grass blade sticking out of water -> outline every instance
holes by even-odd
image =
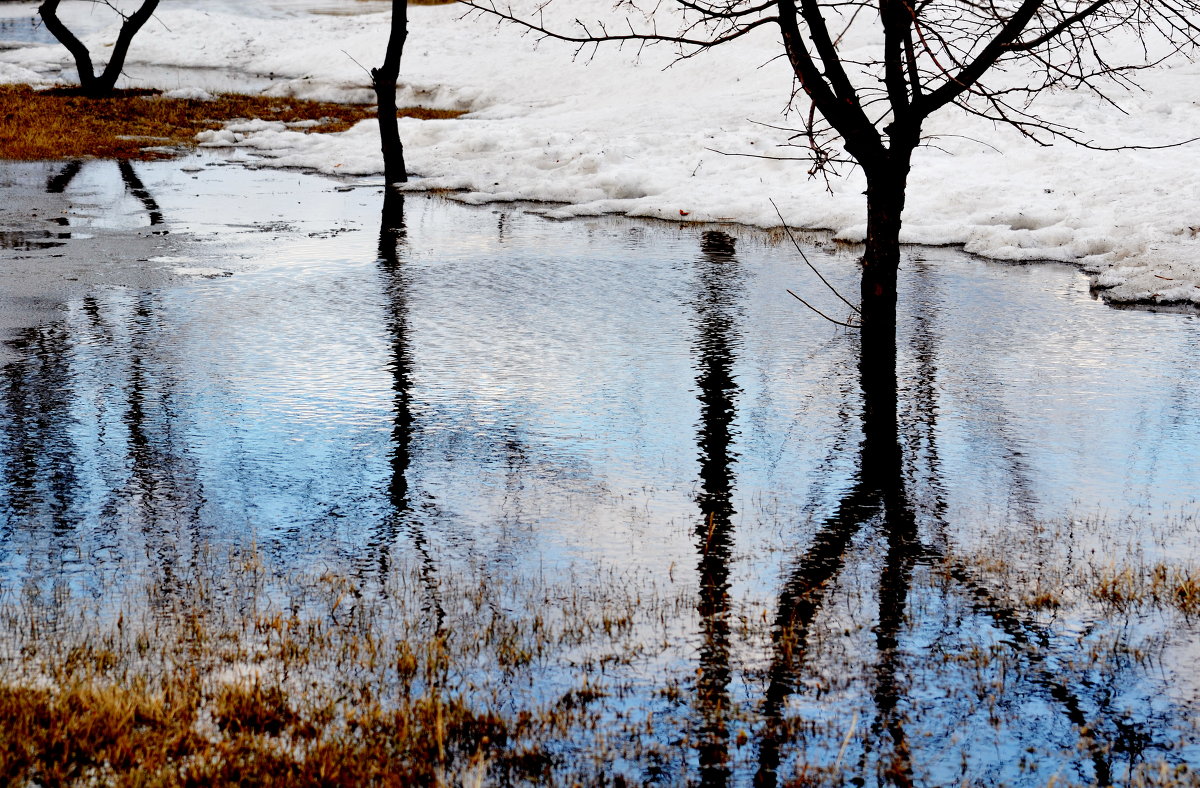
[[[442,629],[428,615],[419,562],[401,563],[382,581],[331,570],[279,579],[282,573],[263,564],[255,550],[235,551],[194,562],[191,576],[173,584],[132,582],[100,601],[28,587],[18,596],[0,590],[0,677],[0,784],[303,785],[386,785],[544,782],[565,771],[576,776],[601,773],[605,764],[565,759],[561,743],[618,733],[597,702],[630,691],[615,678],[625,666],[646,656],[647,643],[675,639],[646,630],[678,619],[688,600],[659,595],[643,581],[620,577],[584,585],[599,593],[581,593],[578,582],[522,582],[519,603],[503,598],[512,584],[469,570],[440,579],[453,627]]]

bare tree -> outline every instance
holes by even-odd
[[[402,183],[408,181],[402,142],[399,135],[397,117],[396,89],[402,55],[407,36],[407,0],[393,0],[389,40],[382,66],[371,69],[372,84],[377,98],[377,110],[385,172],[385,184],[390,187],[393,183]]]
[[[159,0],[144,0],[138,9],[128,16],[107,0],[98,0],[119,13],[123,20],[122,25],[108,62],[103,71],[97,75],[88,49],[68,27],[57,17],[61,0],[44,0],[37,10],[47,29],[65,46],[75,60],[82,91],[85,95],[96,97],[111,95],[123,68],[132,40],[151,17],[159,4]]]
[[[636,0],[623,0],[617,5],[642,20],[627,19],[620,30],[577,20],[572,28],[555,31],[538,16],[526,16],[488,0],[463,0],[464,4],[549,37],[573,43],[581,49],[604,43],[668,43],[684,58],[744,36],[763,26],[775,26],[800,90],[810,102],[803,125],[790,139],[814,165],[810,173],[834,174],[838,164],[860,165],[867,181],[867,233],[861,280],[861,311],[864,336],[894,337],[899,235],[912,154],[921,142],[925,119],[948,106],[1013,127],[1040,144],[1062,137],[1089,146],[1072,128],[1040,116],[1029,104],[1039,93],[1054,88],[1089,89],[1108,102],[1113,89],[1131,86],[1132,73],[1197,44],[1200,27],[1200,0],[664,0],[647,12],[636,7]],[[1113,62],[1124,38],[1133,38],[1134,62]],[[658,24],[669,10],[674,21],[670,32],[660,32]],[[839,141],[848,159],[835,149]]]

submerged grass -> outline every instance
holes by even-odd
[[[1083,582],[1096,600],[1119,609],[1147,606],[1172,607],[1189,616],[1200,614],[1200,568],[1189,566],[1170,565],[1161,562],[1151,565],[1111,565],[1098,567]]]
[[[307,122],[304,130],[325,133],[343,131],[359,121],[374,117],[374,107],[227,93],[206,101],[163,97],[151,91],[126,91],[110,98],[87,98],[64,89],[36,90],[26,85],[0,85],[0,158],[16,160],[76,159],[87,156],[127,159],[161,158],[172,154],[172,149],[192,148],[196,134],[238,119],[260,119],[295,124]],[[427,119],[454,118],[462,112],[405,107],[399,111],[400,116]]]
[[[612,734],[629,739],[596,701],[630,690],[613,677],[645,654],[646,624],[676,620],[682,598],[645,594],[645,586],[614,577],[600,596],[581,591],[576,582],[534,584],[523,589],[526,600],[539,606],[536,615],[508,615],[511,601],[482,577],[469,573],[441,581],[434,596],[420,566],[397,569],[380,582],[344,571],[281,578],[253,549],[202,561],[179,586],[152,580],[139,591],[105,599],[67,595],[59,588],[0,592],[0,756],[0,785],[413,785],[593,781],[604,765],[566,754],[560,743]],[[550,654],[575,656],[561,670],[547,663]]]
[[[601,568],[520,572],[492,563],[438,561],[419,555],[326,560],[295,572],[273,564],[254,547],[201,552],[136,579],[123,572],[117,587],[69,591],[70,577],[47,577],[0,589],[0,734],[0,785],[326,785],[699,784],[720,775],[749,780],[762,753],[775,746],[779,785],[845,785],[852,774],[878,784],[947,784],[945,764],[962,761],[962,785],[993,767],[978,742],[1012,736],[1031,704],[1064,719],[1054,739],[1014,751],[1029,785],[1087,785],[1087,767],[1041,767],[1039,757],[1053,764],[1110,763],[1115,785],[1200,787],[1200,773],[1171,752],[1195,738],[1200,720],[1151,726],[1106,706],[1105,692],[1137,686],[1139,672],[1162,654],[1132,631],[1125,611],[1143,605],[1190,623],[1196,574],[1188,564],[1135,571],[1068,561],[1035,562],[1062,533],[1048,531],[1010,540],[974,557],[947,552],[943,562],[914,565],[905,616],[916,637],[879,650],[874,561],[866,560],[826,591],[826,614],[802,630],[780,624],[771,604],[732,600],[720,616],[699,603],[697,585]],[[1055,634],[1070,620],[1088,621],[1088,635]],[[943,630],[937,622],[947,614],[956,624]]]

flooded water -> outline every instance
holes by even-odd
[[[0,49],[21,47],[31,44],[41,44],[54,43],[56,40],[42,24],[40,18],[32,16],[23,17],[16,16],[12,17],[0,17]]]
[[[659,717],[673,761],[652,774],[634,761],[613,767],[637,781],[774,784],[831,769],[855,784],[1021,784],[1122,782],[1139,762],[1199,766],[1195,623],[1168,605],[1112,611],[1086,583],[1130,568],[1195,568],[1200,520],[1200,318],[1110,309],[1089,295],[1086,278],[1067,266],[984,263],[950,249],[911,249],[903,266],[898,347],[897,462],[884,463],[864,428],[858,337],[811,314],[785,292],[789,287],[841,318],[847,312],[804,267],[786,238],[728,225],[699,227],[608,218],[555,223],[521,207],[477,208],[415,194],[384,212],[378,189],[296,174],[189,163],[137,164],[136,187],[110,163],[89,163],[60,186],[62,199],[112,210],[66,211],[71,228],[168,231],[177,245],[147,262],[165,273],[151,286],[96,284],[62,299],[53,318],[15,332],[0,377],[0,582],[11,589],[33,582],[87,593],[148,567],[168,582],[209,546],[253,540],[281,566],[301,566],[333,552],[371,573],[394,556],[416,556],[435,576],[468,565],[512,579],[608,566],[685,595],[691,609],[670,624],[679,640],[634,670],[681,687],[682,697],[626,697],[620,703]],[[815,238],[806,254],[844,293],[854,293],[855,250]],[[57,254],[73,242],[67,230],[7,237],[6,248]]]

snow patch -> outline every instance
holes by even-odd
[[[729,220],[760,226],[778,225],[772,198],[790,226],[831,229],[839,240],[860,241],[865,237],[865,182],[857,170],[829,182],[808,176],[806,162],[781,160],[799,155],[783,128],[800,126],[801,119],[787,111],[793,76],[779,53],[778,33],[766,29],[677,64],[668,48],[600,49],[591,59],[574,59],[571,45],[534,39],[484,17],[465,17],[454,6],[413,6],[399,94],[400,103],[470,111],[454,121],[400,121],[409,165],[417,176],[407,189],[455,189],[464,203],[529,200],[559,203],[546,212],[561,217],[619,213],[690,221]],[[929,120],[930,146],[917,150],[910,178],[902,239],[908,243],[957,244],[976,254],[1011,261],[1056,260],[1083,264],[1110,299],[1195,302],[1200,291],[1200,146],[1107,152],[1062,145],[1041,149],[1009,129],[948,109]],[[208,91],[188,83],[189,69],[229,75],[229,90],[270,78],[270,95],[340,101],[373,102],[365,67],[378,62],[387,44],[387,13],[331,16],[305,13],[315,2],[247,4],[223,0],[199,0],[160,8],[160,23],[146,27],[136,40],[126,70],[132,83],[166,88],[170,95],[197,96]],[[1200,125],[1200,103],[1195,102],[1196,63],[1141,71],[1145,91],[1120,95],[1128,115],[1081,91],[1043,94],[1035,108],[1048,118],[1069,122],[1103,145],[1160,145],[1190,138]],[[279,123],[251,122],[197,135],[201,147],[229,148],[234,159],[341,175],[378,175],[383,170],[375,124],[366,121],[340,134],[305,134]],[[68,54],[59,46],[31,46],[0,53],[0,79],[38,84],[72,72]],[[545,6],[545,22],[564,26],[603,12],[584,0],[558,0]],[[99,28],[81,17],[94,52],[111,42],[117,27]],[[513,0],[516,13],[531,12],[538,0]],[[845,40],[848,54],[872,42]]]
[[[207,101],[211,101],[215,100],[215,96],[202,88],[192,87],[186,87],[167,91],[162,94],[163,98],[184,100]]]

